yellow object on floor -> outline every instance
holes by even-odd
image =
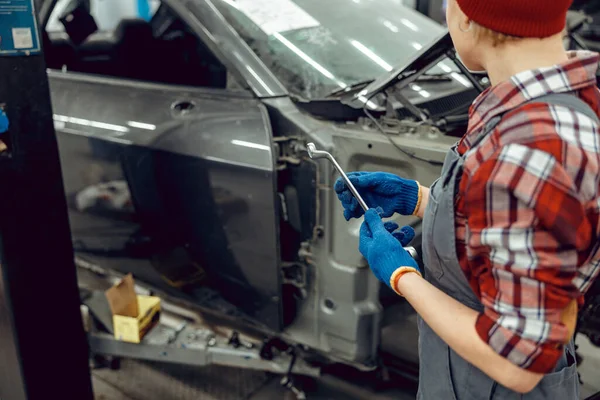
[[[133,317],[118,315],[113,315],[114,335],[116,339],[123,341],[134,343],[139,343],[146,333],[157,324],[160,318],[160,299],[153,296],[146,296],[138,295],[137,299],[139,310],[139,316]]]
[[[114,335],[117,340],[133,343],[140,343],[145,334],[149,331],[159,322],[160,316],[160,298],[153,296],[136,295],[134,289],[134,283],[133,278],[130,274],[110,289],[106,291],[106,296],[108,300],[113,317],[113,325]]]

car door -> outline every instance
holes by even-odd
[[[49,72],[50,87],[76,254],[144,281],[164,291],[212,309],[219,303],[220,311],[249,318],[276,330],[281,328],[278,226],[272,134],[266,109],[251,93],[232,83],[230,73],[190,31],[171,9],[158,7],[155,16],[162,12],[173,28],[168,40],[157,41],[151,22],[118,15],[114,30],[99,30],[77,46],[73,46],[65,32],[48,32],[45,49],[48,64],[56,69]]]

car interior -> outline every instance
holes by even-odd
[[[100,31],[97,27],[87,5],[80,1],[75,1],[73,6],[67,8],[59,18],[65,29],[61,31],[44,32],[44,48],[48,68],[161,83],[218,88],[225,88],[227,81],[227,70],[206,46],[166,4],[162,3],[150,21],[136,18],[122,19],[113,31]]]

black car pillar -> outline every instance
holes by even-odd
[[[0,134],[0,239],[0,399],[20,400],[55,399],[59,398],[85,400],[93,398],[89,368],[87,343],[79,307],[79,298],[68,219],[50,102],[48,82],[32,0],[8,0],[0,2]]]

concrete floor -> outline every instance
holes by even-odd
[[[92,374],[96,400],[245,400],[281,399],[290,400],[295,398],[289,391],[281,387],[278,377],[260,372],[221,367],[209,367],[203,368],[124,360],[120,369],[115,371],[108,369],[94,370]],[[307,389],[307,398],[311,400],[389,400],[394,399],[405,400],[414,399],[414,390],[401,387],[378,391],[331,377],[325,377]],[[579,370],[583,381],[582,392],[582,399],[600,391],[600,349],[592,345],[584,336],[578,339],[580,353],[585,358]]]
[[[97,400],[231,400],[294,399],[290,392],[279,385],[280,378],[263,372],[213,366],[203,368],[152,362],[146,362],[123,359],[119,370],[102,369],[92,370],[92,377]],[[397,386],[386,390],[376,390],[350,379],[354,383],[326,376],[306,389],[308,400],[407,400],[415,398],[415,388],[398,382]],[[391,311],[394,316],[392,321],[383,320],[382,347],[386,352],[400,356],[404,359],[416,361],[415,346],[403,347],[401,343],[416,343],[417,337],[415,315],[407,309],[401,309],[407,305],[396,305],[400,309]],[[583,362],[579,369],[583,383],[582,390],[582,400],[600,391],[600,348],[593,346],[586,337],[580,335],[577,340],[579,354],[583,357]],[[404,341],[398,341],[398,332],[403,332]],[[80,279],[86,275],[80,273]],[[406,318],[397,318],[403,314]]]
[[[197,368],[124,360],[120,370],[115,371],[107,369],[96,370],[92,373],[95,396],[96,400],[250,400],[265,400],[276,399],[291,400],[295,399],[291,392],[280,385],[280,378],[268,374],[221,367]],[[308,400],[387,400],[391,399],[406,400],[414,399],[414,393],[398,388],[379,391],[357,386],[331,377],[325,377],[309,387],[304,385]]]

